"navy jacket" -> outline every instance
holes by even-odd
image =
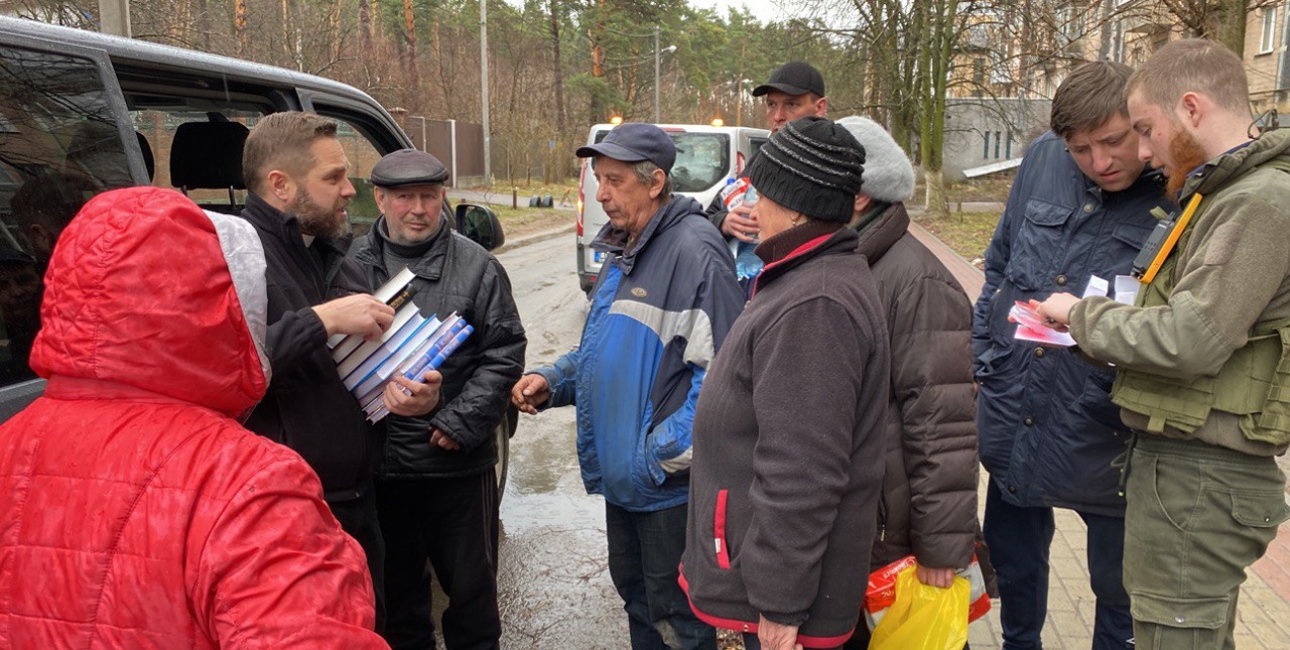
[[[1016,326],[1006,320],[1013,302],[1044,298],[1060,291],[1082,296],[1092,274],[1113,283],[1116,275],[1128,275],[1133,261],[1157,221],[1149,212],[1156,205],[1172,211],[1175,205],[1165,197],[1160,173],[1148,171],[1126,190],[1109,194],[1083,175],[1066,150],[1062,139],[1049,132],[1032,143],[1020,167],[1005,210],[986,254],[986,282],[974,309],[973,366],[979,386],[977,417],[981,461],[1007,501],[1022,507],[1053,506],[1109,516],[1123,516],[1125,499],[1116,492],[1119,474],[1111,462],[1123,452],[1128,436],[1108,395],[1115,373],[1079,358],[1077,351],[1047,348],[1013,339]]]
[[[579,347],[559,359],[554,366],[538,369],[550,386],[551,397],[546,407],[577,404],[577,446],[583,481],[588,493],[602,494],[608,502],[633,512],[651,512],[685,504],[688,500],[693,418],[700,389],[709,364],[744,305],[743,292],[735,280],[733,262],[720,235],[694,199],[678,195],[659,209],[630,250],[624,250],[625,233],[607,223],[592,245],[608,254],[592,293],[593,298]]]

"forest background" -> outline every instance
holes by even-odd
[[[790,60],[809,60],[825,74],[832,118],[863,113],[886,125],[923,171],[931,211],[945,204],[940,173],[948,96],[994,97],[1004,75],[1008,94],[1042,95],[1043,89],[1026,87],[1033,72],[1082,55],[1068,46],[1072,40],[1098,32],[1100,23],[1137,5],[1151,4],[1177,18],[1189,33],[1243,45],[1246,12],[1268,0],[938,0],[769,0],[778,18],[763,21],[744,8],[720,11],[679,0],[487,0],[489,108],[495,178],[522,177],[537,166],[557,180],[577,172],[572,151],[584,141],[589,126],[619,116],[628,121],[654,121],[654,95],[658,88],[660,122],[706,124],[719,117],[728,125],[764,126],[763,112],[750,93],[777,65]],[[343,81],[368,92],[387,108],[431,118],[481,122],[480,0],[131,0],[133,37],[290,68]],[[11,0],[19,16],[97,30],[97,0]],[[981,73],[971,51],[989,51],[990,74]],[[1078,19],[1082,33],[1074,35],[1068,27]]]

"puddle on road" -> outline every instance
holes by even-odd
[[[501,505],[502,535],[499,559],[499,604],[503,622],[502,649],[507,650],[558,648],[570,650],[594,650],[629,647],[626,617],[608,574],[603,498],[585,494],[575,452],[574,408],[564,408],[531,417],[523,415],[512,443],[508,484]]]
[[[582,483],[575,447],[576,434],[572,407],[534,416],[522,416],[517,432],[511,443],[511,453],[506,492],[501,505],[504,535],[510,536],[545,526],[604,531],[604,506],[601,497],[586,494]]]

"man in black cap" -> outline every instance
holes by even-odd
[[[373,168],[370,178],[381,215],[367,235],[355,243],[350,255],[363,269],[371,286],[379,286],[406,267],[413,271],[414,302],[426,317],[458,313],[476,330],[440,369],[444,378],[440,406],[427,416],[387,418],[387,441],[377,483],[379,520],[386,545],[387,640],[396,650],[435,648],[428,560],[450,602],[442,617],[442,631],[448,650],[497,649],[501,630],[497,599],[498,489],[495,471],[498,455],[494,430],[506,413],[509,391],[523,370],[526,339],[506,272],[491,254],[450,227],[441,216],[447,170],[434,155],[406,148],[383,157]]]
[[[633,650],[715,648],[715,631],[695,617],[678,585],[678,566],[685,542],[694,407],[709,363],[744,304],[729,254],[716,229],[702,217],[702,208],[693,198],[672,194],[669,173],[677,155],[671,138],[655,125],[631,123],[618,126],[599,144],[579,148],[577,156],[594,158],[592,166],[600,185],[596,195],[610,219],[591,245],[608,256],[592,292],[593,300],[579,347],[550,366],[530,371],[514,387],[511,401],[524,412],[573,404],[577,405],[578,451],[586,491],[605,497],[610,576],[625,602]]]
[[[766,112],[768,127],[773,134],[790,122],[813,115],[823,117],[827,114],[827,102],[823,75],[808,62],[794,61],[785,64],[773,71],[767,83],[757,86],[752,92],[754,97],[765,97]],[[752,204],[738,205],[732,210],[727,209],[727,193],[738,188],[738,184],[731,183],[726,191],[719,192],[706,211],[707,216],[721,231],[727,240],[733,239],[746,244],[754,244],[760,227],[751,216]],[[751,159],[741,174],[741,178],[746,178],[751,165]]]

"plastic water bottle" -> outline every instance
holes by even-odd
[[[754,250],[757,244],[757,236],[753,235],[753,243],[739,241],[735,262],[737,279],[744,283],[750,281],[760,273],[764,264],[762,260],[755,254]],[[757,191],[750,185],[745,192],[742,204],[752,207],[758,199]]]

